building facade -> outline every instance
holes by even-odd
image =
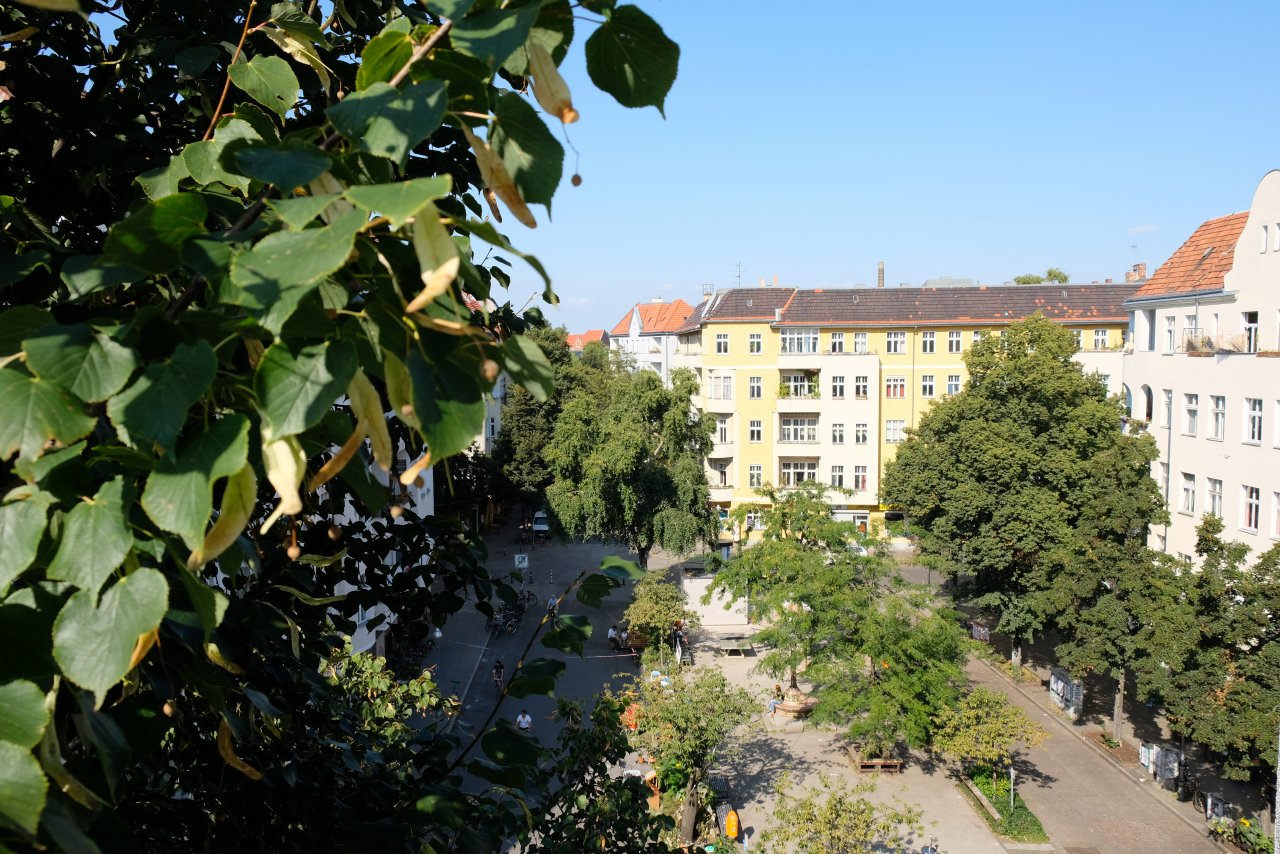
[[[1171,519],[1169,525],[1152,531],[1151,546],[1192,562],[1197,524],[1207,512],[1222,518],[1226,537],[1249,545],[1254,558],[1280,539],[1280,359],[1280,333],[1280,171],[1271,171],[1258,184],[1250,210],[1206,221],[1129,300],[1134,351],[1124,357],[1124,379],[1134,421],[1155,436],[1161,452],[1153,474],[1165,495]]]
[[[848,491],[831,493],[835,516],[865,526],[884,513],[878,499],[883,466],[933,403],[959,391],[968,377],[962,357],[974,342],[1038,311],[1073,330],[1081,348],[1078,357],[1087,370],[1102,372],[1112,393],[1121,393],[1120,371],[1128,318],[1123,303],[1136,292],[1137,284],[811,290],[784,288],[734,289],[715,294],[697,307],[680,330],[671,366],[692,368],[699,377],[702,393],[695,406],[715,419],[714,445],[706,464],[712,499],[726,515],[733,506],[761,501],[755,490],[764,485],[787,487],[805,480],[819,480]]]
[[[671,359],[677,344],[676,330],[682,326],[695,309],[680,298],[668,303],[658,298],[648,303],[637,304],[621,319],[609,333],[608,344],[611,349],[627,353],[635,360],[637,367],[655,371],[662,379],[665,386],[670,384]]]

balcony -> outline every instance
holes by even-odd
[[[733,413],[735,410],[733,398],[715,397],[704,395],[702,399],[702,407],[705,412],[716,413]]]
[[[820,444],[820,439],[816,438],[808,438],[798,439],[800,438],[787,439],[779,438],[776,444],[783,445],[793,446],[796,445],[806,445],[810,446]]]
[[[710,500],[716,502],[727,502],[732,500],[735,487],[731,484],[724,484],[717,482],[710,482],[709,489]]]
[[[1185,354],[1203,356],[1218,354],[1247,353],[1256,352],[1257,334],[1242,333],[1234,334],[1206,334],[1197,329],[1185,329],[1182,343],[1182,350]]]

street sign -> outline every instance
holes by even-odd
[[[528,569],[529,565],[529,555],[525,554],[518,554],[514,556],[514,563],[515,569],[520,570]]]

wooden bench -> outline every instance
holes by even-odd
[[[817,700],[810,698],[802,700],[786,699],[778,703],[775,708],[776,712],[793,719],[802,719],[808,716],[817,705]]]
[[[846,746],[845,750],[851,762],[859,773],[901,773],[903,760],[890,758],[863,758],[854,746]]]

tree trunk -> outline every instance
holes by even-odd
[[[1113,717],[1113,728],[1112,737],[1118,742],[1121,738],[1121,725],[1123,714],[1126,670],[1122,667],[1119,673],[1117,687],[1114,698]]]
[[[1015,639],[1011,643],[1011,648],[1010,661],[1012,668],[1016,671],[1021,670],[1022,664],[1022,647],[1019,641]]]
[[[799,691],[798,687],[797,670],[796,666],[792,665],[790,669],[790,688],[796,691]]]
[[[649,556],[652,546],[646,547],[637,547],[637,561],[641,569],[647,571]]]

